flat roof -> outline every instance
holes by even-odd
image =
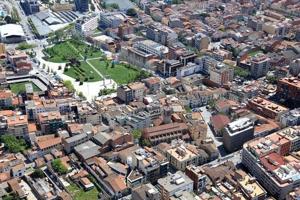
[[[21,37],[25,36],[25,34],[23,30],[21,25],[15,24],[8,24],[0,26],[0,31],[1,37],[17,36],[21,36]]]

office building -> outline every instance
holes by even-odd
[[[233,152],[240,149],[244,143],[254,138],[254,126],[252,121],[248,118],[241,118],[237,120],[228,124],[223,134],[223,141],[225,149],[229,152]]]
[[[88,12],[89,10],[89,0],[75,0],[75,5],[76,11],[83,12]]]
[[[25,14],[27,15],[31,15],[36,13],[40,11],[39,5],[40,7],[38,0],[21,0],[20,3],[21,6],[24,11]]]

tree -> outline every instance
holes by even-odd
[[[12,19],[11,16],[7,15],[7,17],[6,15],[4,19],[7,24],[8,24],[12,23]]]
[[[129,16],[136,17],[137,15],[137,13],[135,9],[133,8],[131,8],[127,10],[126,14]]]
[[[141,146],[144,146],[142,147],[146,146],[150,147],[151,146],[151,142],[149,140],[145,139],[141,139],[141,143],[140,141]]]
[[[3,144],[4,142],[6,149],[13,153],[16,153],[24,151],[26,149],[27,145],[24,139],[17,139],[15,136],[11,135],[2,135],[0,139]]]
[[[65,82],[64,80],[64,86],[71,92],[75,92],[75,89],[71,81],[70,80],[66,80]]]
[[[38,168],[37,170],[36,168],[32,174],[33,177],[36,178],[44,178],[45,176],[44,172],[40,169]]]
[[[132,134],[135,140],[136,139],[140,139],[142,134],[141,130],[137,129],[134,129],[132,132]]]
[[[68,171],[69,170],[65,167],[60,159],[56,159],[51,162],[51,163],[53,170],[59,174],[59,175],[63,174],[66,174]]]
[[[116,62],[112,61],[111,66],[111,68],[114,68],[115,67],[115,63]]]
[[[234,67],[234,75],[237,76],[244,78],[247,78],[249,75],[250,74],[249,71],[240,67]]]
[[[61,70],[62,68],[62,66],[58,66],[58,70]]]

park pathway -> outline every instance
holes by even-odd
[[[105,80],[105,77],[89,62],[89,60],[94,60],[102,58],[100,57],[97,58],[90,58],[85,60],[88,65],[104,80]],[[83,60],[83,62],[85,58],[72,44],[68,43],[68,45],[72,48],[78,53],[79,53],[79,54]]]

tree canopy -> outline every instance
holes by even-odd
[[[3,137],[2,135],[0,139],[5,145],[5,146],[10,152],[15,153],[21,152],[25,150],[27,146],[27,145],[24,139],[17,139],[15,136],[11,135],[3,135]]]
[[[66,174],[68,170],[63,164],[61,160],[60,159],[56,159],[52,161],[51,164],[54,170],[55,171],[59,174]]]

